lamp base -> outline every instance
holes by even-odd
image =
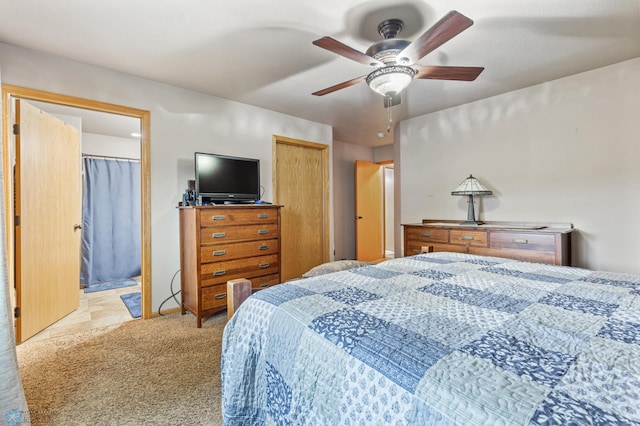
[[[477,226],[482,224],[484,223],[480,221],[476,221],[474,208],[474,204],[473,195],[469,193],[468,198],[468,212],[466,221],[461,222],[460,225],[473,226]]]

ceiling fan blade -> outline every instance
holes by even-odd
[[[363,81],[366,79],[366,76],[361,76],[348,81],[343,82],[316,92],[311,94],[317,96],[322,96],[347,87],[354,85]]]
[[[366,65],[375,66],[383,66],[384,63],[372,57],[350,47],[330,37],[323,37],[312,42],[315,45],[347,58]]]
[[[396,60],[399,64],[406,65],[413,64],[429,53],[434,50],[472,25],[474,21],[454,10],[452,10],[417,39],[399,53]]]
[[[447,80],[470,81],[474,81],[484,69],[483,67],[446,66],[414,66],[417,72],[413,79],[426,79]]]
[[[384,107],[387,108],[391,106],[399,105],[401,102],[401,94],[399,93],[392,94],[394,95],[384,97]],[[391,105],[389,105],[389,97],[391,101]]]

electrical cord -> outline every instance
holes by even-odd
[[[165,316],[165,315],[161,313],[162,306],[172,298],[173,298],[176,303],[177,303],[179,307],[181,307],[181,303],[176,297],[179,293],[180,295],[181,289],[174,293],[173,286],[173,285],[175,278],[180,271],[180,269],[178,269],[174,274],[172,278],[170,283],[170,287],[171,295],[164,300],[160,305],[158,309],[158,315],[161,316]]]

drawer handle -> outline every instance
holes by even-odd
[[[214,277],[221,276],[222,276],[226,274],[226,270],[222,270],[218,271],[214,271],[213,274]]]
[[[431,233],[427,232],[423,232],[422,235],[424,237],[431,237]]]
[[[213,252],[213,256],[221,256],[226,254],[226,250],[217,250]]]
[[[269,233],[269,230],[265,229],[261,229],[263,230],[258,230],[258,234],[260,235],[264,235]]]
[[[266,288],[271,286],[271,284],[269,283],[265,283],[259,286],[261,288]]]
[[[462,235],[461,238],[463,240],[474,240],[474,236],[470,236]]]
[[[226,298],[227,294],[225,293],[222,293],[214,295],[214,299],[218,300]]]
[[[269,217],[269,215],[267,214],[262,213],[264,214],[259,214],[258,217],[260,219],[268,219]]]
[[[268,250],[270,247],[267,245],[261,245],[260,247],[259,245],[259,250],[261,251]]]
[[[215,238],[223,238],[227,235],[226,234],[225,232],[219,232],[221,233],[216,233],[212,234],[212,237]]]
[[[225,220],[226,218],[226,216],[224,215],[214,215],[213,217],[212,215],[212,220],[217,221],[221,220]]]
[[[528,240],[526,239],[512,239],[512,243],[521,244],[528,244]]]
[[[268,268],[270,265],[270,263],[261,263],[263,264],[259,264],[259,268],[262,269]]]

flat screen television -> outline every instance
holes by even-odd
[[[260,163],[258,159],[236,157],[216,154],[195,152],[195,175],[196,197],[202,197],[202,205],[213,203],[217,204],[248,203],[254,202],[260,199]]]

